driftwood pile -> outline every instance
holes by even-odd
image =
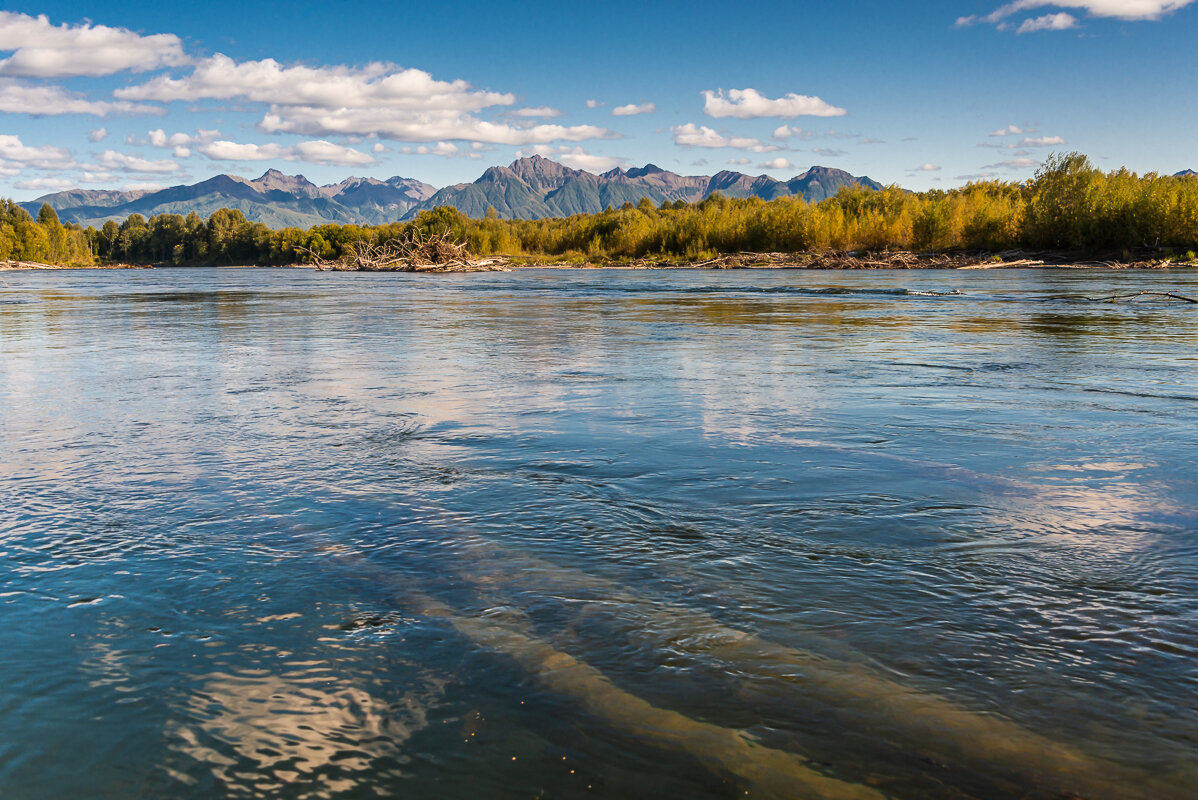
[[[327,259],[308,248],[302,248],[318,271],[420,272],[425,273],[507,271],[511,259],[501,256],[478,259],[472,257],[465,242],[455,240],[447,229],[439,234],[414,231],[402,239],[391,239],[377,244],[362,240],[349,244],[341,259]]]

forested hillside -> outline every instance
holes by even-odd
[[[1129,259],[1141,252],[1185,254],[1198,248],[1198,175],[1137,175],[1124,169],[1104,174],[1078,153],[1051,157],[1034,179],[1025,183],[978,182],[954,190],[913,193],[894,186],[877,189],[844,186],[836,195],[815,204],[800,198],[725,197],[718,192],[695,204],[680,200],[655,204],[647,198],[599,213],[533,220],[502,220],[493,208],[476,220],[449,206],[423,211],[411,222],[372,226],[330,224],[273,230],[262,223],[249,222],[239,210],[220,209],[205,219],[198,214],[131,215],[122,222],[108,221],[99,229],[60,225],[52,209],[44,207],[35,223],[23,209],[8,201],[0,234],[0,257],[81,265],[99,261],[191,265],[214,264],[286,264],[307,261],[309,249],[324,258],[338,258],[350,243],[401,238],[417,230],[434,234],[448,229],[477,255],[504,254],[535,259],[614,260],[654,256],[697,260],[717,253],[828,250],[1000,251],[1019,248]]]

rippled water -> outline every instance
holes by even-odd
[[[1198,787],[1198,307],[1161,299],[1111,305],[1078,299],[1146,288],[1198,294],[1198,274],[1067,271],[864,272],[538,271],[462,276],[355,275],[263,270],[3,273],[0,295],[0,797],[615,798],[1185,798]]]

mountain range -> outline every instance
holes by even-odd
[[[43,203],[49,203],[63,221],[98,226],[108,219],[120,221],[135,213],[148,217],[163,213],[185,214],[194,211],[205,217],[220,208],[239,208],[248,219],[276,228],[291,226],[306,228],[325,223],[379,224],[412,218],[421,211],[439,206],[454,206],[470,217],[482,217],[493,207],[501,218],[533,219],[596,212],[647,198],[656,205],[666,201],[697,202],[717,192],[729,197],[763,197],[801,196],[814,203],[835,194],[845,184],[881,188],[878,182],[837,169],[817,166],[787,181],[729,171],[709,176],[683,176],[652,165],[630,169],[616,168],[600,175],[570,168],[540,156],[521,158],[506,167],[490,167],[476,181],[440,188],[409,178],[393,177],[386,180],[352,177],[333,185],[317,186],[301,175],[290,176],[273,169],[254,180],[223,174],[195,184],[175,186],[157,191],[70,190],[44,196],[22,205],[36,215]]]

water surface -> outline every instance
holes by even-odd
[[[1190,797],[1198,774],[1198,310],[1181,302],[1095,303],[1082,299],[1147,288],[1198,295],[1198,273],[1046,270],[937,272],[537,271],[457,276],[363,275],[261,269],[4,273],[0,306],[0,797],[559,798],[889,797],[893,798]]]

